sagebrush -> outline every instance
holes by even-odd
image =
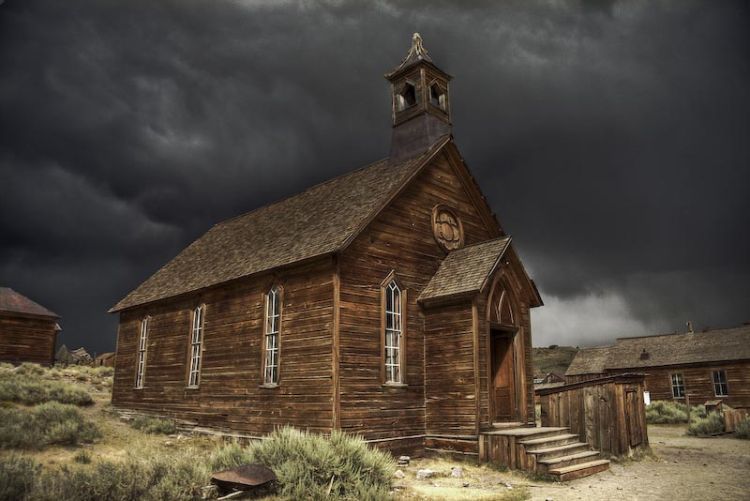
[[[147,416],[137,416],[130,423],[132,427],[146,433],[157,434],[174,434],[177,430],[176,425],[174,421],[169,419],[158,418]]]
[[[25,363],[16,368],[3,367],[0,371],[0,401],[21,403],[31,405],[53,401],[68,404],[83,406],[94,404],[90,394],[80,387],[56,379],[56,369],[48,370],[34,364]]]
[[[646,419],[648,424],[674,424],[687,423],[688,418],[686,405],[678,402],[666,401],[654,401],[646,407]],[[705,408],[702,404],[697,406],[691,406],[690,414],[692,419],[706,416]]]
[[[708,436],[720,434],[724,432],[724,420],[720,413],[715,412],[711,412],[704,417],[697,416],[694,418],[691,417],[691,421],[688,430],[688,434],[696,436]]]
[[[53,402],[48,402],[31,408],[0,408],[0,448],[29,449],[40,449],[52,444],[69,445],[75,445],[82,442],[90,442],[101,436],[96,425],[86,420],[75,406]]]
[[[214,470],[231,468],[244,463],[261,463],[272,469],[277,475],[281,495],[288,499],[349,499],[368,500],[385,499],[389,497],[390,482],[396,464],[391,456],[367,445],[361,438],[334,431],[327,437],[286,427],[273,432],[267,440],[258,441],[246,447],[231,444],[213,455],[211,465]]]
[[[750,417],[748,417],[739,422],[736,426],[734,434],[736,438],[750,440]]]

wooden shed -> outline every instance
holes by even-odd
[[[480,433],[497,423],[534,424],[530,309],[543,304],[508,235],[502,228],[459,152],[451,133],[450,75],[437,68],[416,34],[406,59],[386,77],[390,84],[393,133],[389,157],[280,201],[215,225],[111,309],[120,315],[113,394],[114,407],[167,414],[203,426],[259,437],[284,424],[321,432],[337,429],[362,435],[366,440],[395,452],[422,453],[425,449],[448,450],[478,456]]]
[[[649,392],[651,400],[667,400],[684,401],[685,395],[689,394],[692,405],[718,399],[733,408],[750,408],[750,325],[745,324],[738,327],[649,336],[619,338],[613,346],[582,349],[577,354],[566,373],[567,382],[577,382],[609,375],[636,372],[646,373],[645,390]]]
[[[55,347],[57,334],[60,329],[58,322],[60,316],[10,288],[0,286],[0,361],[15,363],[30,362],[50,365],[54,363]]]

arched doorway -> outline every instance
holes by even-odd
[[[518,358],[517,337],[519,330],[517,303],[510,288],[504,279],[497,279],[488,298],[489,352],[490,386],[489,390],[491,418],[492,422],[512,422],[517,420],[519,416],[518,408],[519,404],[517,365]]]

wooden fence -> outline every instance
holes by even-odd
[[[648,446],[648,440],[643,395],[645,374],[620,374],[565,385],[561,387],[537,390],[541,403],[541,426],[569,427],[572,433],[579,433],[580,440],[586,442],[606,456],[628,454],[634,449]]]

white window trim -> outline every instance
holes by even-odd
[[[150,317],[146,316],[141,321],[141,325],[138,348],[136,359],[136,369],[135,388],[140,389],[144,388],[147,345],[148,331],[150,321]]]
[[[202,361],[202,355],[204,335],[205,305],[200,305],[193,310],[191,331],[190,356],[190,363],[188,377],[188,388],[198,388],[200,383],[200,376]]]
[[[402,354],[403,346],[403,328],[402,321],[403,317],[402,306],[402,292],[395,280],[391,280],[385,287],[385,324],[384,349],[385,379],[385,384],[401,384],[403,380]],[[391,309],[388,308],[390,302]]]
[[[722,369],[718,369],[716,370],[712,370],[712,382],[714,389],[715,396],[720,397],[725,397],[729,396],[728,383],[727,378],[726,371]],[[721,389],[722,385],[726,391],[723,393],[718,393],[716,389]],[[720,374],[723,375],[723,380],[721,379],[717,382],[716,376]]]
[[[673,399],[684,399],[686,390],[685,389],[684,378],[682,373],[671,373],[670,375],[672,394]],[[682,395],[676,395],[674,390],[678,388],[681,388],[682,392]],[[675,381],[676,377],[678,378],[678,381]]]
[[[282,305],[281,304],[282,296],[280,287],[275,286],[266,294],[265,307],[264,332],[263,385],[270,386],[278,385],[280,372],[279,368],[280,342]]]

